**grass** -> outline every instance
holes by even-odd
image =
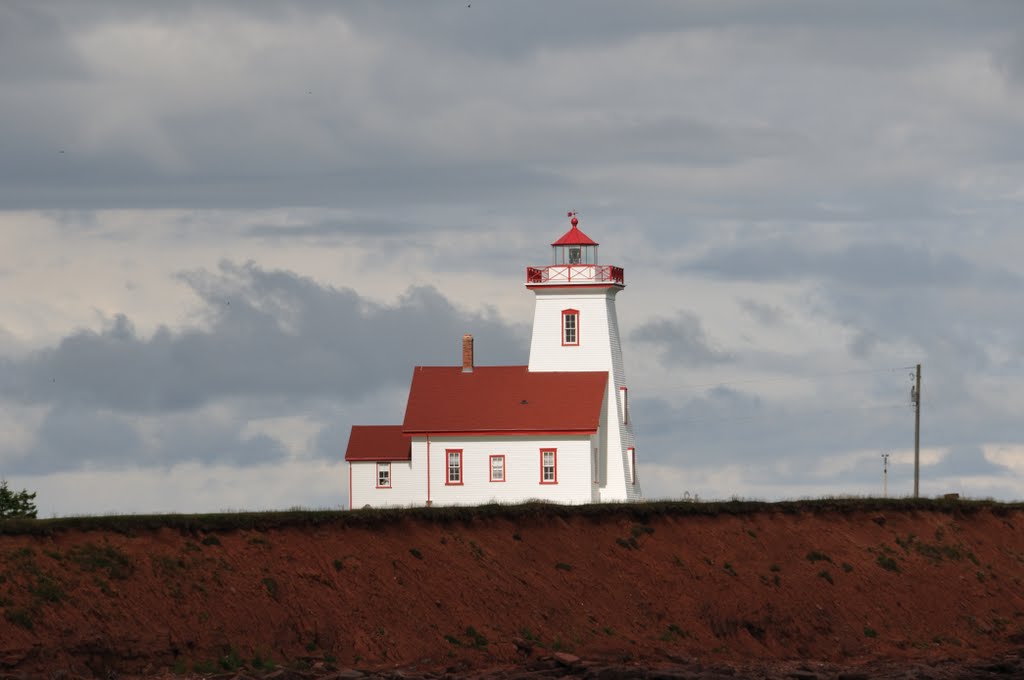
[[[0,522],[0,534],[49,536],[64,531],[109,531],[135,537],[139,532],[167,528],[192,533],[220,533],[234,531],[266,531],[288,527],[350,526],[363,527],[392,523],[398,520],[417,519],[443,524],[492,518],[515,520],[551,517],[584,517],[627,516],[637,523],[645,524],[658,517],[715,516],[747,516],[767,512],[780,512],[784,514],[820,513],[851,513],[913,510],[941,512],[952,515],[968,515],[982,511],[990,511],[1001,516],[1024,510],[1024,502],[1001,502],[990,499],[977,499],[840,497],[775,502],[735,499],[724,501],[655,501],[643,503],[604,503],[573,506],[539,502],[461,506],[362,509],[349,511],[322,509],[293,509],[281,511],[192,514],[77,516],[42,519],[5,519]]]

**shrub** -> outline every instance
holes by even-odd
[[[834,585],[834,580],[830,573],[826,570],[821,570],[817,575],[822,578],[828,582]]]
[[[865,626],[863,630],[865,637],[872,638],[877,638],[877,631],[871,627]]]
[[[77,546],[69,551],[68,557],[86,572],[105,571],[109,578],[119,580],[127,579],[134,571],[134,564],[129,556],[113,546],[108,544],[100,545],[90,543],[81,546]]]
[[[203,538],[201,542],[203,545],[210,546],[221,546],[221,541],[216,535],[210,535]]]
[[[270,577],[266,577],[262,579],[262,582],[265,587],[267,591],[274,600],[278,599],[278,595],[279,591],[278,586],[276,580]]]
[[[827,555],[819,551],[813,550],[806,555],[806,559],[812,562],[821,561],[825,561],[832,562],[831,558]]]
[[[415,548],[411,548],[410,547],[409,552],[414,558],[421,560],[423,559],[422,553],[417,549]]]
[[[555,564],[555,568],[559,570],[568,571],[572,571],[573,567],[567,563],[559,562]]]
[[[901,569],[895,559],[886,555],[878,555],[876,562],[880,566],[885,570],[898,573]]]

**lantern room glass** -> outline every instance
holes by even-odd
[[[591,265],[598,264],[598,246],[594,245],[558,245],[552,247],[553,253],[553,264],[558,265]]]

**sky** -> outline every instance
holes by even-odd
[[[795,498],[883,493],[883,454],[889,454],[888,493],[908,496],[913,490],[914,415],[909,394],[915,365],[922,364],[921,494],[1024,498],[1024,263],[1024,4],[1016,0],[827,2],[804,0],[345,2],[177,2],[9,0],[0,4],[0,475],[14,488],[36,490],[40,516],[347,506],[345,449],[351,424],[400,424],[414,365],[458,365],[463,332],[475,335],[478,365],[526,364],[533,307],[524,267],[549,263],[551,242],[568,229],[566,211],[578,210],[581,229],[601,243],[601,261],[624,267],[627,285],[617,302],[641,482],[647,498]]]

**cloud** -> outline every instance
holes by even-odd
[[[807,278],[824,279],[857,286],[888,289],[909,288],[953,288],[965,285],[989,282],[1020,287],[1024,281],[1016,274],[999,269],[983,268],[956,254],[937,252],[922,246],[913,246],[898,242],[856,242],[834,249],[813,249],[789,239],[774,239],[761,242],[715,248],[693,262],[681,267],[681,271],[697,271],[728,279],[760,282],[775,281],[795,281]]]
[[[712,342],[708,340],[698,317],[686,311],[679,311],[674,318],[657,318],[646,322],[634,329],[630,336],[632,340],[652,344],[659,350],[664,362],[693,366],[698,366],[728,362],[734,360],[731,354],[714,348]]]
[[[197,408],[215,399],[253,396],[307,399],[321,396],[353,401],[386,387],[407,383],[414,363],[457,364],[462,332],[475,334],[481,363],[522,363],[525,359],[525,334],[495,317],[461,311],[432,287],[412,287],[392,306],[373,303],[349,289],[333,289],[286,271],[266,271],[253,264],[239,265],[223,262],[217,272],[197,271],[180,276],[201,298],[206,325],[175,332],[163,326],[148,338],[140,337],[127,317],[117,314],[102,331],[81,330],[63,339],[57,346],[37,351],[25,358],[0,362],[3,397],[27,403],[86,404],[123,412],[147,413]]]

